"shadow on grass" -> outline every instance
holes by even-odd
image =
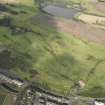
[[[105,89],[100,86],[96,86],[86,91],[79,94],[80,95],[88,97],[91,97],[89,96],[96,98],[100,97],[101,98],[105,97]]]
[[[0,52],[0,68],[4,69],[8,69],[6,70],[11,69],[18,67],[22,70],[24,71],[29,69],[30,67],[31,69],[31,64],[28,62],[27,61],[25,58],[26,57],[28,59],[30,59],[30,55],[28,58],[28,55],[22,54],[17,53],[16,56],[13,57],[12,54],[12,52],[8,50],[3,50],[5,51]]]

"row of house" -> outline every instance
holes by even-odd
[[[23,82],[17,79],[8,77],[4,74],[2,73],[0,73],[0,80],[11,84],[14,84],[19,87],[21,87],[25,84]]]
[[[54,105],[62,104],[62,105],[70,105],[70,103],[72,99],[70,100],[69,97],[63,96],[55,93],[55,92],[51,92],[51,91],[46,90],[40,87],[33,86],[31,87],[31,91],[33,93],[35,92],[37,97],[39,97],[39,100],[44,100],[47,101],[47,103],[54,103]],[[36,91],[36,92],[35,91]],[[52,104],[51,104],[52,105]]]

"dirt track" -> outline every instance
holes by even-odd
[[[71,36],[71,33],[75,36],[79,38],[85,38],[91,41],[97,42],[102,44],[103,42],[105,45],[105,30],[99,29],[84,23],[78,21],[63,19],[54,19],[56,18],[46,16],[41,14],[41,15],[34,16],[32,19],[33,19],[34,23],[40,23],[44,25],[46,25],[52,28],[55,28],[58,32],[62,32],[69,33]]]

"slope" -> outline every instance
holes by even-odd
[[[76,82],[80,80],[84,80],[86,85],[85,89],[91,90],[91,88],[97,87],[101,87],[105,90],[105,85],[104,83],[105,79],[104,75],[105,63],[104,58],[105,60],[105,46],[91,42],[90,42],[86,40],[78,39],[71,34],[71,35],[69,35],[65,33],[61,33],[54,29],[41,24],[36,24],[32,22],[31,18],[35,13],[39,12],[36,7],[22,6],[21,6],[5,4],[5,5],[8,9],[4,11],[0,15],[0,48],[0,68],[7,70],[12,73],[17,75],[24,79],[26,79],[47,89],[59,92],[60,93],[64,94],[65,91],[69,92],[69,89],[73,87]],[[93,94],[94,97],[97,94]],[[98,82],[94,82],[94,80],[96,81]],[[81,92],[81,94],[85,94],[83,93]],[[52,20],[53,22],[53,17]]]

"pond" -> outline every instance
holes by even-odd
[[[73,17],[76,13],[80,11],[80,10],[72,8],[65,8],[52,5],[47,5],[49,6],[44,7],[42,10],[47,13],[51,15],[60,17],[69,18],[73,18]]]

